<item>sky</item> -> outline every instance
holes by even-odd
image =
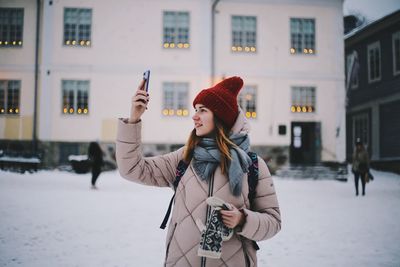
[[[354,12],[359,12],[364,15],[365,15],[368,21],[373,21],[391,13],[399,9],[400,9],[400,0],[373,0],[375,1],[367,0],[344,0],[343,9],[344,15],[352,14]]]

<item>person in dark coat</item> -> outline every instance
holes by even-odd
[[[352,171],[354,175],[355,187],[356,191],[356,195],[357,197],[359,193],[358,189],[358,185],[361,177],[362,189],[362,194],[364,197],[365,193],[365,188],[367,176],[369,172],[369,156],[360,138],[356,138],[356,147],[353,154],[352,169]]]
[[[91,183],[92,185],[92,189],[97,189],[96,186],[96,182],[101,172],[101,168],[103,164],[103,154],[102,150],[97,142],[91,142],[89,145],[88,152],[88,156],[92,166],[91,165],[92,175]]]

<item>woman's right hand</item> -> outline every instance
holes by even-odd
[[[135,94],[132,98],[131,103],[131,108],[130,112],[129,123],[136,123],[141,120],[140,119],[142,115],[147,108],[147,105],[149,101],[149,96],[145,89],[144,90],[145,80],[143,79],[138,88]]]

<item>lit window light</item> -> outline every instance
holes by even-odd
[[[76,43],[76,41],[74,39],[72,42],[72,45],[75,45]]]
[[[5,45],[9,44],[8,43],[8,41],[5,41]]]
[[[173,111],[175,110],[171,109],[168,111],[168,114],[169,116],[173,116],[175,112]]]
[[[19,113],[19,109],[17,107],[15,110],[15,113]]]
[[[84,114],[87,114],[88,113],[88,109],[86,108],[83,110]]]
[[[242,51],[243,49],[243,48],[239,46],[237,49],[239,50],[237,51]]]
[[[293,54],[297,51],[293,48],[290,49],[291,54]]]
[[[245,51],[248,52],[250,51],[250,48],[249,47],[245,47]]]
[[[179,47],[177,48],[183,48],[183,44],[181,43],[180,42],[177,46]]]
[[[82,111],[79,107],[78,112],[79,115],[80,113],[81,115]]]
[[[67,40],[66,43],[66,45],[70,45],[70,40]]]
[[[90,40],[86,41],[86,45],[88,46],[92,43],[89,41]]]
[[[9,113],[13,113],[13,109],[11,107],[9,110]]]
[[[80,41],[80,45],[82,46],[86,43],[83,41],[84,40]]]
[[[73,107],[72,109],[71,107],[69,110],[69,113],[73,113],[74,111]]]
[[[234,45],[232,48],[232,51],[237,51],[237,49]]]
[[[177,111],[177,115],[180,116],[182,116],[183,112],[181,109],[178,109]]]
[[[172,42],[170,45],[171,48],[174,48],[175,46],[174,42],[173,44]]]
[[[63,110],[64,114],[67,113],[68,109],[67,111],[67,108],[64,108]]]
[[[183,112],[183,116],[188,116],[189,113],[188,110],[184,109]]]
[[[297,112],[301,112],[301,107],[299,105],[296,110]]]
[[[295,106],[291,106],[291,112],[296,112],[296,107]]]
[[[303,49],[303,51],[306,55],[308,52],[308,50],[307,49]]]
[[[184,48],[189,48],[190,45],[187,43],[185,43],[184,46]]]
[[[256,118],[257,114],[256,112],[252,112],[252,115],[251,113],[252,118]]]
[[[313,112],[313,109],[310,105],[308,108],[308,112]]]
[[[163,115],[167,116],[168,114],[168,109],[164,109],[162,113],[163,113]]]
[[[0,41],[0,45],[2,45],[2,41]]]
[[[249,118],[251,117],[251,113],[250,112],[246,112],[246,117]]]
[[[22,45],[22,41],[18,41],[20,42],[17,44]]]
[[[164,43],[163,46],[165,48],[169,48],[169,43]]]
[[[13,41],[13,45],[16,45],[16,43],[17,42]]]
[[[251,47],[251,52],[255,52],[256,50],[256,48],[255,47]]]
[[[3,107],[0,111],[2,113],[6,112],[5,111]]]
[[[302,108],[302,112],[307,112],[307,109],[304,105]]]
[[[310,54],[314,53],[313,49],[309,49],[308,51]]]

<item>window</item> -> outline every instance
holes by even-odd
[[[171,48],[186,49],[190,47],[189,38],[189,26],[190,20],[188,12],[184,12],[164,11],[163,16],[163,48]]]
[[[286,125],[279,125],[278,128],[278,134],[281,135],[286,135]]]
[[[356,138],[360,138],[363,143],[367,146],[368,146],[369,142],[369,118],[368,113],[364,113],[353,116],[352,123],[352,128],[353,132],[352,134],[353,140],[352,144],[355,144]]]
[[[84,114],[88,114],[89,110],[88,106],[89,92],[89,81],[83,80],[62,80],[62,114],[77,114],[81,115]]]
[[[394,75],[396,75],[400,74],[400,31],[395,33],[394,33],[392,37],[393,55],[393,63]]]
[[[69,46],[78,46],[87,47],[91,45],[91,29],[92,11],[91,9],[71,8],[64,8],[64,45]]]
[[[356,55],[355,57],[353,53],[346,56],[346,71],[347,79],[350,79],[350,87],[353,88],[353,89],[358,87],[358,79],[359,71],[358,62],[356,62]],[[349,69],[352,68],[352,70]]]
[[[291,112],[294,113],[313,113],[315,112],[316,100],[316,89],[313,87],[292,87],[292,101]]]
[[[257,90],[255,86],[245,86],[241,91],[238,98],[239,105],[245,113],[246,117],[249,118],[256,118],[257,116],[256,104],[257,96]]]
[[[21,47],[23,42],[23,25],[24,9],[20,8],[0,8],[0,47]]]
[[[256,52],[256,27],[257,21],[256,17],[252,16],[232,16],[232,45],[231,50],[235,52]]]
[[[295,18],[290,18],[291,38],[291,43],[290,54],[315,54],[315,19]]]
[[[380,49],[380,45],[379,41],[372,44],[368,45],[368,79],[370,83],[372,82],[379,81],[381,77],[381,60]]]
[[[0,80],[0,115],[7,114],[15,114],[15,115],[20,113],[20,92],[21,82],[18,80]]]
[[[163,85],[163,110],[162,112],[164,116],[181,116],[185,117],[189,115],[188,106],[188,87],[189,89],[188,83],[184,83],[165,82]]]

